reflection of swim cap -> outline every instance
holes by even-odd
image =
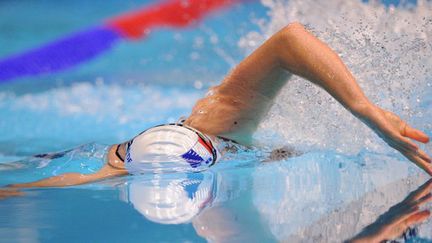
[[[206,172],[205,173],[171,174],[156,175],[150,180],[143,178],[140,180],[135,179],[129,186],[128,195],[128,201],[133,204],[135,209],[148,219],[154,222],[164,224],[174,224],[187,223],[203,209],[211,203],[216,192],[214,173]]]
[[[133,173],[149,171],[157,172],[178,171],[200,171],[214,164],[217,160],[219,156],[217,150],[210,139],[198,131],[180,124],[170,124],[153,127],[145,131],[133,139],[127,144],[126,151],[125,165],[129,172]]]

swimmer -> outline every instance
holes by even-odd
[[[94,174],[67,173],[33,182],[9,185],[13,188],[40,187],[60,187],[77,185],[119,176],[137,173],[144,173],[147,169],[162,170],[169,168],[176,170],[188,170],[197,171],[205,169],[218,161],[221,155],[220,145],[225,141],[230,141],[244,145],[250,144],[252,135],[262,118],[266,115],[271,103],[291,75],[298,75],[323,88],[349,111],[368,126],[389,145],[401,153],[412,162],[432,176],[431,158],[411,140],[426,143],[430,140],[426,134],[410,126],[396,115],[373,104],[365,95],[348,69],[337,54],[298,23],[291,23],[275,34],[231,71],[218,86],[210,88],[206,96],[198,101],[193,108],[190,116],[181,123],[164,125],[150,128],[129,141],[111,146],[106,156],[106,164]]]

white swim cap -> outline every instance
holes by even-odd
[[[133,174],[151,171],[157,173],[162,172],[185,171],[200,171],[209,167],[215,163],[220,156],[213,142],[207,137],[198,131],[180,124],[169,124],[154,127],[145,131],[127,143],[126,149],[125,164],[128,171]]]
[[[187,223],[213,201],[216,190],[214,173],[208,172],[203,173],[184,173],[157,175],[150,179],[142,178],[136,178],[129,184],[128,191],[128,201],[133,205],[135,209],[148,219],[154,222],[164,224],[174,224]]]

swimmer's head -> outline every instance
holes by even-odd
[[[194,129],[178,124],[169,124],[154,127],[145,131],[133,139],[127,144],[126,148],[125,165],[129,172],[133,174],[151,171],[152,172],[191,171],[200,171],[214,164],[217,160],[219,155],[213,142],[207,137]]]

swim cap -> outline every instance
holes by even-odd
[[[155,172],[190,171],[200,171],[209,167],[215,163],[220,158],[217,150],[210,139],[195,129],[179,124],[168,124],[154,127],[145,131],[127,143],[126,147],[125,166],[131,174],[150,171]]]
[[[150,221],[163,224],[177,224],[190,222],[195,216],[212,203],[216,194],[216,187],[214,174],[210,172],[202,173],[181,173],[173,174],[155,175],[151,178],[135,178],[129,184],[127,192],[127,201],[132,204],[135,209]]]

